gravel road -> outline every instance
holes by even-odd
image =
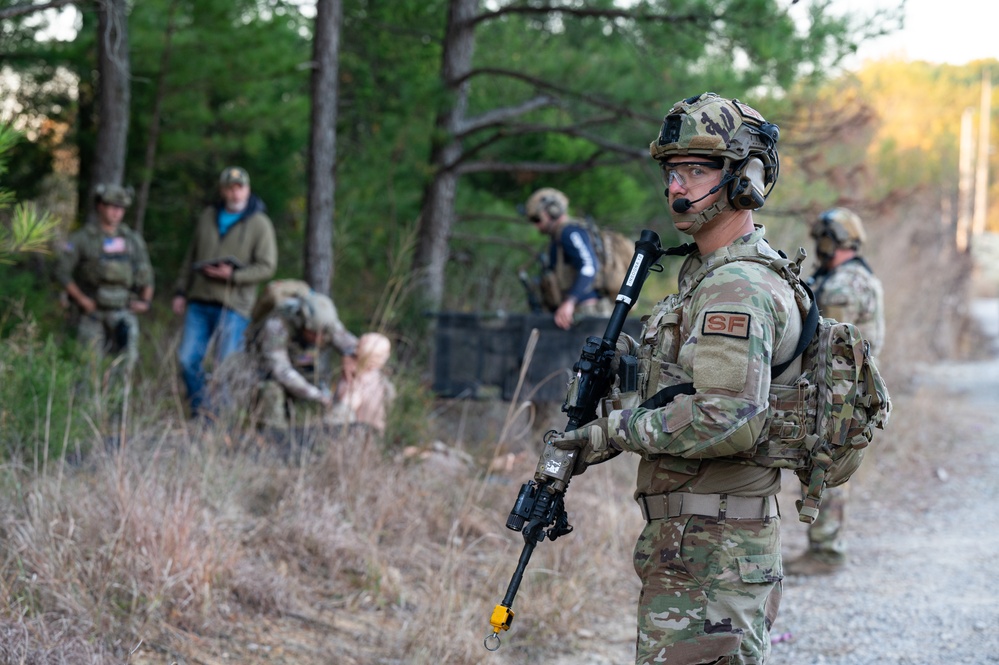
[[[909,665],[980,665],[999,662],[999,462],[999,357],[990,360],[927,366],[918,373],[915,392],[899,401],[912,401],[905,416],[911,424],[893,440],[891,422],[887,434],[889,452],[880,457],[856,479],[849,505],[848,528],[851,559],[846,570],[830,577],[787,577],[781,611],[772,636],[787,639],[774,645],[771,665]],[[806,531],[787,511],[794,497],[783,500],[785,559],[804,550]],[[999,299],[976,300],[972,310],[984,330],[999,340]],[[945,419],[948,426],[927,428],[943,435],[919,437],[919,418]],[[792,491],[794,482],[787,482],[785,492]]]

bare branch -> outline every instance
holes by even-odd
[[[544,162],[505,162],[483,161],[469,162],[461,165],[456,169],[459,174],[480,173],[496,173],[500,172],[513,173],[521,172],[542,173],[558,173],[581,172],[600,167],[621,165],[633,160],[629,157],[609,158],[605,157],[602,152],[597,152],[588,159],[583,161],[568,163]]]
[[[538,89],[581,100],[593,106],[614,112],[620,117],[627,117],[645,122],[662,123],[662,118],[638,113],[626,107],[618,105],[592,95],[574,91],[542,79],[517,71],[498,68],[479,68],[470,71],[458,81],[453,84],[457,85],[476,76],[492,75],[505,77],[531,84]]]
[[[455,138],[460,139],[467,135],[488,127],[502,124],[507,120],[524,114],[536,109],[556,104],[557,100],[549,95],[539,95],[516,106],[494,109],[475,118],[467,119],[459,124],[455,132]]]
[[[5,8],[0,10],[0,19],[8,19],[40,11],[62,7],[70,4],[74,4],[77,0],[52,0],[42,4],[34,4],[30,2],[23,4]]]
[[[712,16],[694,15],[671,16],[667,14],[636,14],[632,11],[624,9],[597,9],[580,6],[527,6],[518,5],[514,6],[505,6],[493,11],[485,12],[474,17],[469,23],[473,25],[505,15],[513,14],[528,15],[545,15],[555,13],[576,17],[589,18],[624,19],[636,22],[656,22],[687,23],[700,21],[713,18]]]
[[[447,166],[459,173],[465,173],[463,164],[473,163],[480,164],[486,161],[472,162],[472,158],[487,147],[504,139],[514,136],[533,134],[556,133],[583,139],[604,151],[622,155],[621,163],[645,158],[649,155],[644,147],[639,148],[610,141],[598,135],[583,131],[583,127],[590,125],[596,126],[613,121],[614,117],[604,117],[569,126],[558,126],[541,124],[533,125],[510,125],[503,128],[479,143],[463,150],[457,160]]]

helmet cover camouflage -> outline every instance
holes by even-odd
[[[685,99],[675,103],[665,118],[659,136],[650,145],[650,154],[654,159],[663,160],[674,155],[697,155],[726,158],[733,161],[739,161],[755,155],[760,156],[774,152],[779,133],[777,126],[766,122],[760,113],[748,105],[736,99],[725,99],[712,92],[707,92],[697,96]]]
[[[310,292],[302,296],[300,311],[302,318],[302,324],[305,329],[322,334],[323,336],[331,339],[333,333],[339,326],[339,319],[335,306],[330,298],[314,291]]]
[[[812,225],[810,233],[814,239],[819,240],[825,237],[832,239],[838,248],[858,250],[866,240],[866,234],[861,220],[857,214],[847,208],[837,207],[824,211]]]
[[[95,191],[96,202],[120,207],[127,208],[131,205],[133,197],[133,189],[130,187],[124,187],[114,184],[100,183],[95,186]]]
[[[539,216],[540,212],[545,211],[551,218],[557,218],[568,212],[568,206],[569,202],[567,196],[562,192],[553,188],[543,188],[534,192],[528,199],[525,206],[525,214],[528,219]]]

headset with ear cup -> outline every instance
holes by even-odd
[[[527,199],[523,212],[530,219],[537,217],[543,212],[552,219],[557,219],[568,213],[568,199],[565,194],[554,188],[546,187],[536,191]]]
[[[728,191],[728,199],[731,206],[738,210],[754,210],[762,207],[779,174],[779,159],[775,146],[779,138],[779,128],[776,124],[765,122],[758,126],[756,133],[767,147],[764,151],[752,155],[733,165],[732,172],[735,178]]]
[[[557,219],[565,213],[565,210],[560,201],[555,197],[546,195],[541,198],[540,203],[545,212],[553,219]]]

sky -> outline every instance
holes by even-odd
[[[889,57],[959,65],[983,58],[999,58],[999,39],[995,38],[995,24],[992,20],[991,0],[907,0],[905,26],[901,32],[864,43],[850,68],[861,66],[865,60]],[[871,8],[897,6],[901,0],[833,0],[832,7],[837,12],[859,11],[868,13]],[[71,35],[75,10],[62,12],[60,21],[53,31],[58,35]],[[798,0],[792,8],[792,12],[804,12],[810,0]],[[299,0],[298,4],[311,9],[312,0]]]
[[[959,65],[984,58],[999,58],[999,41],[996,37],[992,0],[906,0],[905,27],[901,32],[863,44],[858,54],[858,65],[865,60],[898,57],[905,60],[924,60],[929,62]],[[854,8],[864,12],[873,7],[897,6],[898,0],[836,0],[832,5],[847,10]]]

